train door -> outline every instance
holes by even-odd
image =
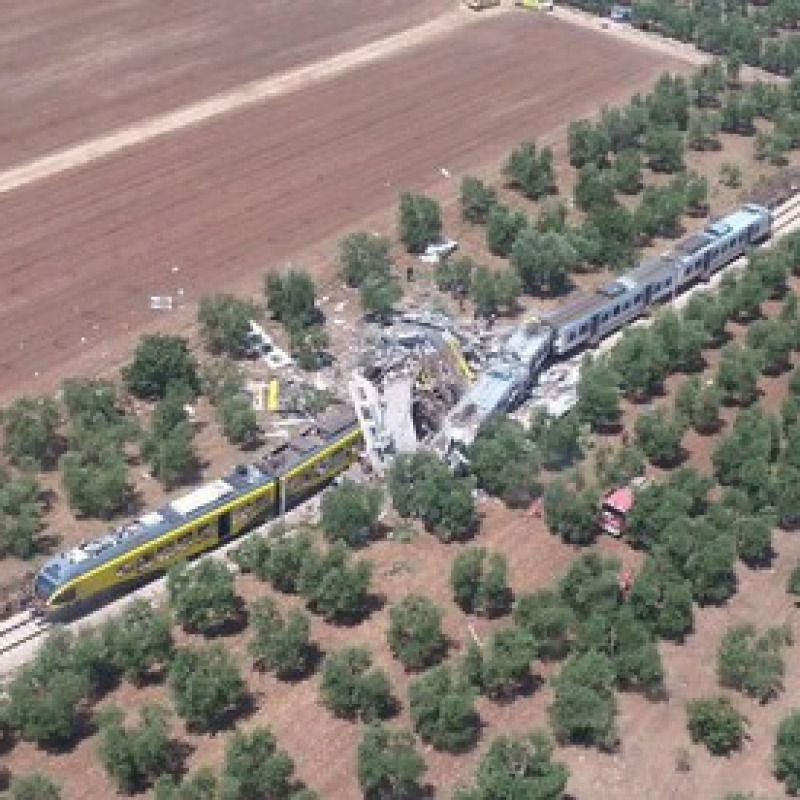
[[[590,341],[595,340],[597,336],[598,332],[600,315],[596,314],[591,318],[590,329]]]
[[[227,538],[231,535],[231,512],[227,512],[219,516],[218,521],[218,534],[221,541]]]
[[[652,297],[652,284],[650,284],[645,288],[644,297],[644,306],[645,308],[650,306]]]

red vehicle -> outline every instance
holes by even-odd
[[[646,480],[642,478],[635,478],[629,486],[616,489],[607,495],[601,504],[599,524],[602,530],[616,537],[621,537],[624,532],[626,518],[634,505],[636,491],[646,485]]]

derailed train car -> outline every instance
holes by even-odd
[[[277,516],[318,491],[358,459],[363,444],[362,431],[352,409],[337,407],[331,409],[288,441],[265,453],[257,462],[237,466],[227,476],[212,481],[96,539],[85,542],[48,560],[34,578],[35,607],[47,617],[79,613],[83,608],[124,592],[162,573],[174,565],[235,538],[254,526]]]

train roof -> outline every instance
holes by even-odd
[[[152,511],[146,512],[133,521],[122,525],[97,538],[83,543],[48,560],[41,570],[47,577],[59,584],[85,573],[161,536],[274,481],[287,471],[307,460],[358,424],[354,411],[348,407],[333,407],[322,414],[318,420],[310,424],[280,448],[289,455],[285,460],[270,462],[270,453],[254,464],[237,465],[227,475],[204,484]]]
[[[562,305],[547,314],[544,318],[545,322],[557,328],[563,325],[587,318],[609,307],[615,299],[621,297],[636,288],[637,284],[629,274],[618,277],[613,281],[600,287],[595,292],[582,292],[574,295]]]
[[[658,257],[645,260],[626,274],[638,287],[645,286],[661,274],[665,272],[670,272],[674,269],[677,260],[672,253],[665,253]]]
[[[565,303],[547,314],[545,318],[546,322],[557,328],[565,324],[584,317],[589,316],[605,307],[609,298],[594,292],[581,292],[568,299]]]

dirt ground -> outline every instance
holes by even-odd
[[[308,266],[324,281],[332,276],[336,240],[343,232],[381,219],[381,230],[391,230],[397,196],[402,189],[426,190],[445,200],[455,195],[458,176],[473,165],[502,158],[520,139],[546,137],[575,117],[592,113],[600,103],[618,101],[647,86],[658,72],[680,64],[544,16],[508,13],[462,29],[458,35],[193,129],[149,143],[86,167],[0,196],[6,234],[0,244],[0,285],[4,285],[0,398],[53,388],[64,374],[89,374],[116,366],[128,356],[132,342],[144,328],[177,329],[192,318],[197,297],[212,290],[259,289],[263,273],[293,260]],[[150,295],[173,295],[182,309],[171,313],[149,311]]]
[[[478,237],[457,221],[454,200],[460,175],[467,171],[496,177],[498,162],[525,137],[554,145],[563,175],[565,123],[647,87],[660,70],[684,68],[683,64],[549,17],[509,13],[460,29],[457,35],[167,138],[0,197],[6,235],[0,243],[0,272],[3,354],[0,358],[0,400],[28,391],[49,391],[66,375],[113,372],[143,329],[189,331],[196,298],[209,291],[258,291],[263,273],[290,260],[310,268],[333,295],[335,242],[348,229],[391,230],[397,196],[403,188],[430,192],[443,202],[449,232],[479,251]],[[0,107],[14,108],[0,141],[0,169],[240,84],[351,48],[453,10],[450,0],[337,0],[320,13],[316,0],[225,4],[115,0],[90,9],[84,0],[38,0],[24,4],[14,1],[0,8]],[[568,789],[579,800],[715,798],[734,788],[782,796],[780,785],[770,778],[769,759],[777,721],[800,691],[800,668],[789,659],[785,694],[765,708],[736,697],[752,723],[752,739],[730,759],[714,759],[688,742],[683,705],[686,699],[717,690],[712,664],[722,631],[733,622],[793,623],[797,611],[784,591],[786,575],[800,555],[800,540],[789,534],[776,535],[777,560],[770,571],[740,570],[741,591],[727,607],[697,613],[697,632],[681,647],[662,645],[670,701],[654,704],[635,695],[620,695],[622,750],[611,757],[578,748],[558,749],[573,774]],[[381,541],[368,547],[383,605],[353,629],[313,623],[312,636],[324,651],[364,643],[388,672],[402,703],[410,681],[384,645],[389,605],[414,591],[426,594],[444,607],[452,655],[470,641],[470,624],[480,638],[498,624],[466,617],[451,603],[447,566],[457,550],[423,534],[408,543]],[[257,707],[241,726],[269,725],[320,798],[358,798],[355,765],[361,726],[336,720],[318,704],[319,675],[293,685],[248,672]],[[541,520],[487,501],[481,533],[475,543],[506,554],[515,593],[545,586],[565,571],[576,551],[548,534]],[[460,758],[424,751],[434,796],[443,797],[470,779],[481,753],[498,734],[546,726],[552,695],[546,685],[506,706],[480,699],[478,706],[485,727],[479,749]],[[69,752],[51,756],[20,743],[5,757],[15,775],[40,769],[63,784],[65,800],[117,797],[96,757],[96,739],[89,736]],[[191,744],[187,768],[221,764],[225,736],[191,736],[176,720],[174,736]],[[197,444],[215,469],[237,459],[210,424],[203,427]],[[164,687],[154,685],[141,692],[122,685],[105,700],[130,709],[152,700],[169,703]],[[712,175],[721,160],[746,160],[752,144],[733,138],[723,152],[696,157]],[[691,464],[707,468],[712,439],[687,436]],[[154,294],[174,294],[182,308],[161,316],[147,310],[147,299]],[[602,539],[599,545],[636,570],[641,557],[614,540]],[[236,581],[248,602],[271,590],[246,575]],[[69,540],[86,530],[66,515],[53,520]],[[770,406],[783,395],[785,378],[763,385]],[[224,640],[245,662],[246,632]],[[137,478],[147,503],[161,498],[157,485]],[[735,199],[717,186],[713,209],[726,210]],[[692,770],[683,774],[674,768],[680,748],[688,750]],[[396,722],[409,724],[405,708]]]
[[[102,3],[88,3],[84,0],[9,0],[0,7],[0,114],[5,121],[0,139],[0,169],[32,158],[261,77],[291,69],[411,27],[455,6],[450,0],[338,0],[334,3],[320,3],[316,0],[262,0],[256,3],[234,0],[222,4],[208,0],[108,0]]]

